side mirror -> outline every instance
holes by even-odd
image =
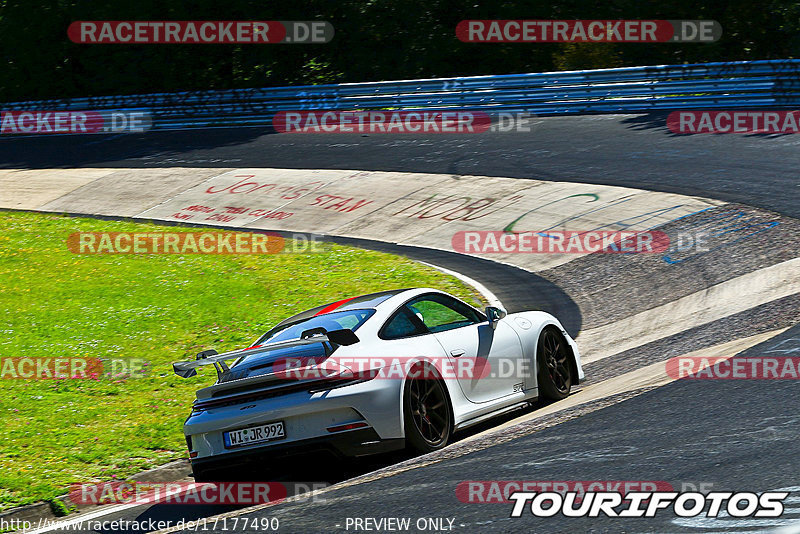
[[[497,323],[503,318],[506,317],[507,313],[506,311],[502,309],[497,307],[489,306],[485,310],[486,315],[493,329],[496,328]]]

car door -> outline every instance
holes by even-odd
[[[480,403],[487,402],[522,391],[525,380],[520,371],[522,367],[522,348],[520,338],[513,329],[501,320],[494,327],[472,308],[451,297],[441,294],[428,294],[414,299],[406,305],[433,335],[442,346],[451,362],[458,382],[464,394],[471,402]]]

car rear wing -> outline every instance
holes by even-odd
[[[194,360],[173,363],[173,371],[182,378],[189,378],[197,374],[196,368],[207,365],[214,365],[219,375],[230,370],[224,361],[252,355],[264,353],[287,348],[322,343],[327,343],[345,346],[357,343],[359,340],[352,330],[348,329],[333,330],[328,332],[321,328],[304,331],[298,339],[284,341],[235,350],[220,354],[214,349],[199,352]]]

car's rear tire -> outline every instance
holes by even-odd
[[[570,351],[566,341],[556,327],[548,326],[542,332],[538,340],[537,353],[538,372],[537,376],[540,396],[550,400],[560,400],[565,398],[569,395],[573,381]]]
[[[406,381],[403,399],[404,424],[407,447],[416,452],[426,453],[441,449],[446,446],[453,432],[453,419],[451,406],[446,387],[440,378],[434,375],[430,369],[416,366]]]

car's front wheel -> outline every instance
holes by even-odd
[[[570,357],[570,352],[565,339],[555,327],[548,326],[543,331],[539,339],[537,350],[538,372],[538,382],[540,394],[545,398],[552,400],[561,400],[569,395],[573,381]]]
[[[449,398],[444,385],[438,377],[433,377],[430,372],[426,372],[417,367],[415,375],[407,378],[404,394],[404,421],[406,440],[408,446],[415,451],[425,453],[434,451],[443,448],[448,442],[452,433],[453,424]]]

